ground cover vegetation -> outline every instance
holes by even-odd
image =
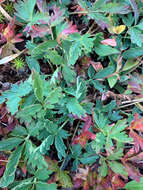
[[[0,124],[0,188],[6,190],[72,190],[77,189],[90,190],[143,190],[143,185],[143,90],[143,70],[142,66],[143,48],[143,0],[56,0],[0,0]]]

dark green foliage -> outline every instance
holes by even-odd
[[[16,71],[16,75],[20,77],[19,81],[12,84],[5,90],[1,81],[2,91],[0,88],[0,147],[2,164],[0,164],[0,174],[1,176],[0,187],[15,190],[53,190],[66,188],[77,189],[121,189],[125,187],[130,190],[134,188],[138,189],[142,189],[142,176],[139,170],[142,157],[143,143],[142,132],[143,134],[142,113],[143,89],[142,85],[143,79],[143,70],[141,66],[143,53],[143,31],[142,10],[143,2],[139,0],[119,0],[73,1],[20,0],[12,3],[16,17],[9,24],[1,25],[0,54],[1,58],[0,65],[4,64],[6,60],[11,60],[7,66],[11,68],[11,66],[14,62],[11,54],[16,53],[21,57],[21,53],[17,46],[16,41],[19,36],[15,33],[20,30],[22,38],[18,42],[24,41],[24,45],[22,55],[26,64],[22,70]],[[6,9],[7,1],[1,1],[2,8]],[[25,71],[27,78],[20,79]],[[134,181],[128,182],[128,178]],[[5,13],[7,18],[12,19]],[[10,53],[5,52],[10,49]]]

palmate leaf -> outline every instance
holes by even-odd
[[[27,162],[27,164],[32,166],[35,170],[35,168],[41,169],[46,168],[48,167],[46,161],[45,161],[43,156],[38,152],[35,146],[35,144],[34,146],[30,140],[27,140],[25,146],[25,153],[24,151],[25,156],[26,157],[24,157]]]
[[[22,1],[17,1],[19,2],[15,4],[15,8],[17,13],[16,14],[16,15],[26,22],[30,21],[33,15],[35,4],[36,6],[36,0],[26,0]]]
[[[78,102],[76,98],[69,98],[68,97],[66,106],[68,110],[68,111],[74,115],[76,115],[80,117],[80,116],[84,116],[86,112],[83,108]]]
[[[19,0],[17,4],[16,2],[14,6],[16,11],[15,15],[19,18],[20,18],[20,21],[25,23],[29,23],[31,26],[35,24],[39,24],[38,23],[39,20],[43,20],[47,22],[49,21],[49,14],[36,12],[34,10],[36,4],[36,0],[20,0],[20,2]]]
[[[11,155],[8,160],[8,162],[6,166],[6,169],[2,178],[1,179],[0,187],[6,187],[13,182],[15,177],[15,173],[19,160],[20,159],[23,148],[23,144],[22,146],[19,146]]]
[[[92,38],[91,39],[90,34],[87,33],[81,36],[77,33],[73,34],[68,37],[68,40],[73,41],[71,46],[69,50],[68,63],[68,65],[74,65],[77,60],[79,57],[80,55],[81,57],[82,51],[85,55],[86,54],[92,51],[94,38]]]
[[[27,122],[32,120],[31,116],[32,118],[32,116],[36,116],[36,114],[42,110],[42,108],[41,104],[31,104],[33,105],[29,105],[25,107],[18,112],[16,116],[17,116],[17,118],[21,119],[22,122]]]
[[[27,95],[32,91],[32,87],[30,83],[31,82],[25,81],[23,84],[23,81],[20,85],[14,84],[12,85],[11,89],[4,92],[3,92],[1,97],[0,104],[7,100],[6,105],[7,103],[8,108],[12,115],[13,115],[18,111],[18,107],[20,102],[22,98],[22,97]]]
[[[123,130],[127,127],[126,122],[126,120],[120,120],[116,123],[117,124],[113,126],[109,131],[108,137],[112,139],[114,139],[120,142],[124,142],[122,143],[128,142],[132,142],[132,138],[129,138],[128,135],[127,136]]]

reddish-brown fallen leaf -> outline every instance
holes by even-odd
[[[127,172],[128,172],[128,176],[132,179],[138,182],[140,182],[140,177],[143,177],[143,175],[141,175],[138,169],[132,164],[128,162],[123,162],[123,166],[124,165]]]
[[[79,144],[84,148],[87,142],[87,140],[92,139],[90,140],[94,140],[96,137],[96,135],[90,132],[89,129],[92,125],[92,118],[89,116],[87,116],[85,122],[85,123],[82,130],[81,134],[74,138],[73,143],[72,142],[73,146],[75,144]]]
[[[110,170],[109,169],[107,177],[101,179],[100,177],[97,177],[97,185],[96,190],[101,190],[105,189],[108,190],[112,190],[112,183],[111,182],[114,175],[114,173]]]
[[[134,139],[134,144],[135,152],[138,153],[140,149],[143,150],[143,138],[137,134],[137,133],[132,130],[130,130],[129,135],[131,137]]]
[[[106,39],[101,41],[102,44],[111,46],[116,47],[117,45],[116,40],[114,39]]]
[[[136,112],[135,115],[134,119],[131,123],[131,127],[130,125],[129,129],[135,129],[135,130],[143,132],[143,116],[142,118],[138,118],[138,114]]]
[[[131,161],[135,163],[138,163],[143,160],[143,152],[140,152],[140,153],[134,156],[128,158],[127,160]]]
[[[124,183],[126,182],[122,180],[118,174],[114,175],[116,176],[113,176],[111,181],[112,183],[112,190],[117,190],[124,187],[126,183]]]

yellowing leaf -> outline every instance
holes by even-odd
[[[113,27],[112,30],[115,34],[119,34],[123,32],[125,30],[126,26],[125,25],[121,25],[119,26]]]

